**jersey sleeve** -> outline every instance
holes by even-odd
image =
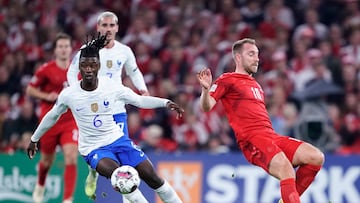
[[[60,115],[66,112],[68,108],[68,104],[66,103],[68,103],[67,98],[69,98],[65,95],[67,95],[67,89],[64,89],[59,95],[53,108],[55,109],[57,114]]]
[[[210,95],[217,101],[221,99],[226,93],[227,89],[225,84],[222,79],[223,78],[218,78],[212,86],[211,85],[210,91]]]
[[[78,80],[79,68],[79,60],[80,52],[79,50],[73,58],[67,72],[67,80],[70,86],[76,84]]]
[[[67,111],[67,105],[65,105],[64,98],[64,94],[62,93],[60,93],[58,99],[55,104],[50,111],[48,111],[41,121],[39,125],[36,129],[34,133],[31,138],[31,141],[36,142],[38,142],[41,137],[53,126],[54,126],[57,121],[60,117],[61,115]]]
[[[147,91],[147,89],[142,72],[140,70],[137,65],[135,56],[132,50],[128,47],[126,53],[128,56],[126,61],[124,65],[124,68],[126,73],[130,78],[135,87],[139,90],[143,90]]]
[[[150,109],[157,108],[166,107],[167,102],[170,100],[166,99],[157,97],[149,96],[143,96],[139,95],[134,92],[129,88],[122,85],[119,89],[117,96],[117,99],[122,101],[127,104],[130,104],[137,107],[141,108]]]

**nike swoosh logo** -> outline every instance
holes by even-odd
[[[79,111],[80,111],[84,109],[86,107],[80,107],[82,108],[77,108],[74,110]]]

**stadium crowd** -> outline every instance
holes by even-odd
[[[40,65],[52,58],[52,41],[58,32],[63,31],[72,36],[74,53],[80,48],[85,37],[93,32],[98,14],[106,10],[116,13],[119,18],[119,28],[118,39],[133,49],[151,95],[172,99],[186,110],[184,116],[180,121],[164,109],[146,110],[128,106],[129,135],[144,151],[169,152],[206,151],[212,153],[224,153],[238,150],[232,131],[227,122],[221,104],[209,113],[200,112],[198,98],[201,89],[196,78],[196,72],[205,67],[210,67],[215,77],[234,68],[231,52],[231,44],[240,38],[249,37],[256,39],[260,52],[260,70],[255,76],[267,95],[266,102],[275,131],[285,136],[290,136],[308,141],[327,153],[360,154],[360,80],[360,3],[356,0],[120,0],[89,0],[85,1],[65,0],[0,0],[0,152],[7,153],[25,149],[32,133],[38,123],[37,114],[37,101],[32,99],[25,94],[25,89],[33,73]],[[131,81],[124,77],[125,85],[132,87]]]

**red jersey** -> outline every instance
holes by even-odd
[[[33,87],[38,88],[42,91],[50,93],[52,92],[60,93],[62,89],[68,86],[67,79],[66,74],[67,76],[67,69],[63,69],[57,66],[54,60],[44,64],[37,69],[30,82],[29,85]],[[42,119],[45,115],[52,107],[56,102],[49,102],[41,99],[40,104],[40,111],[39,118]],[[61,116],[58,122],[59,123],[63,121],[65,122],[74,118],[69,110]]]
[[[210,90],[210,95],[217,101],[221,101],[224,107],[230,125],[236,134],[239,142],[240,141],[248,140],[252,136],[261,132],[268,132],[275,133],[265,106],[264,97],[264,93],[261,87],[252,76],[236,73],[224,73],[215,81]]]

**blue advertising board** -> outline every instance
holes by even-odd
[[[162,177],[166,178],[178,193],[184,203],[277,203],[280,197],[279,181],[265,173],[261,168],[250,165],[243,157],[242,153],[234,153],[217,155],[201,154],[196,153],[192,154],[147,154]],[[360,156],[347,156],[327,155],[323,169],[319,172],[313,183],[301,197],[302,203],[360,203]],[[98,182],[97,198],[95,202],[122,202],[121,195],[113,190],[108,179],[101,177]],[[161,203],[154,191],[147,186],[143,181],[139,187],[150,203]]]

